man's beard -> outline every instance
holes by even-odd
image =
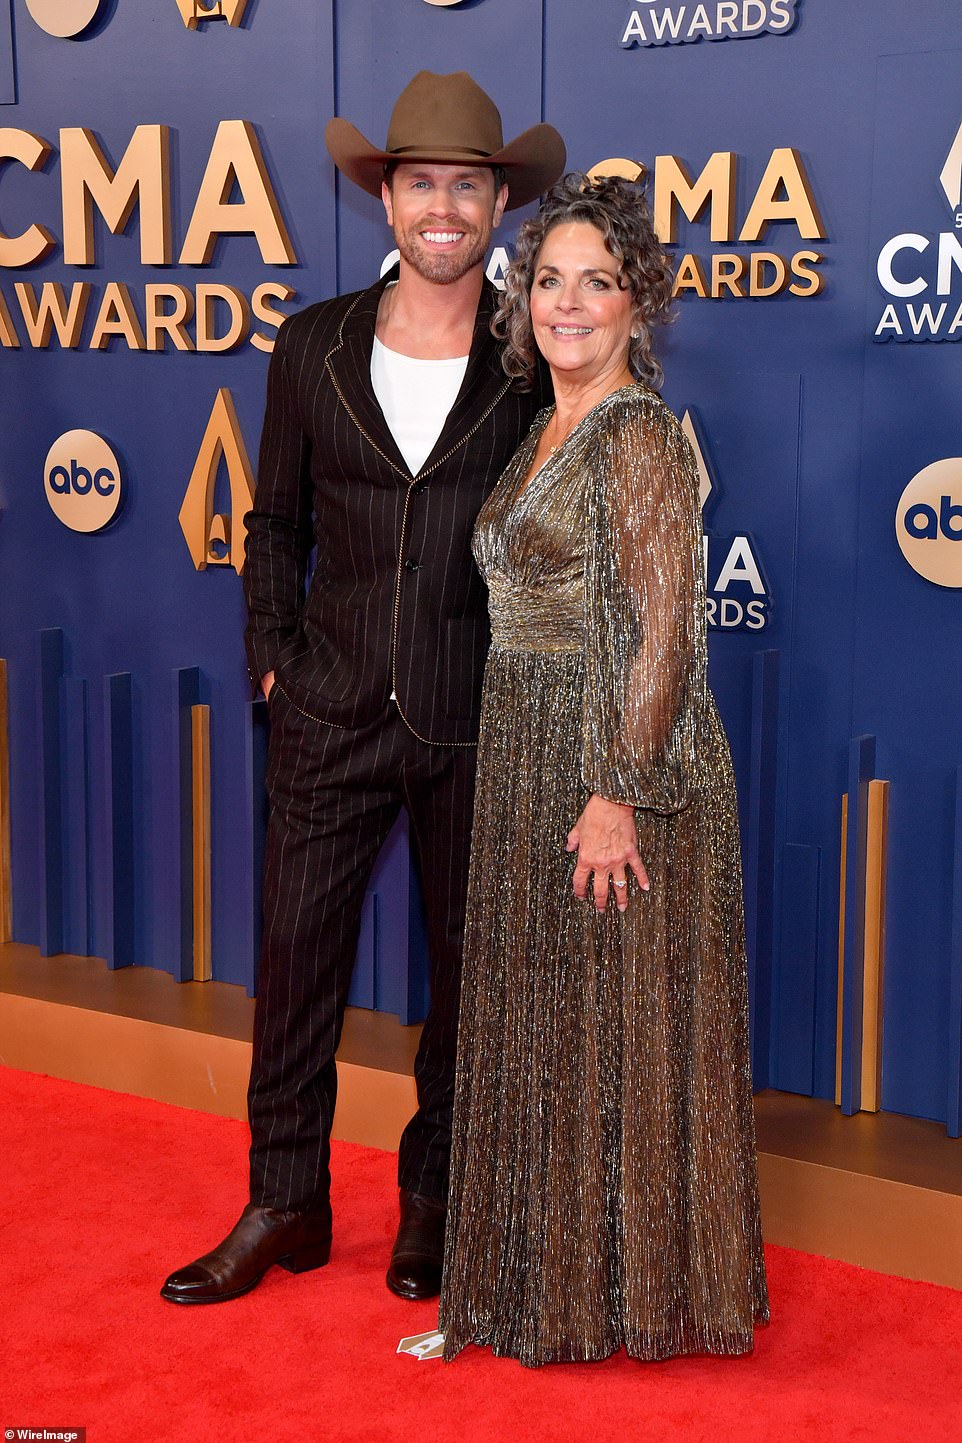
[[[420,232],[425,228],[422,223],[405,231],[395,231],[396,242],[402,258],[423,278],[436,284],[451,284],[459,280],[472,269],[484,260],[489,236],[467,226],[447,227],[439,225],[431,226],[432,230],[458,229],[464,231],[467,247],[461,247],[455,252],[432,252],[421,239]]]

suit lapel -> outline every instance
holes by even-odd
[[[340,398],[356,426],[390,466],[408,481],[413,479],[374,394],[369,375],[378,307],[382,293],[397,271],[389,272],[379,283],[359,295],[341,325],[338,338],[326,357],[326,366]],[[468,362],[462,384],[438,438],[419,475],[426,475],[468,440],[478,424],[509,387],[500,364],[500,349],[488,329],[497,298],[493,286],[485,279],[482,289]]]
[[[411,474],[398,448],[372,388],[370,371],[377,314],[381,296],[388,283],[396,277],[396,268],[374,286],[359,294],[342,322],[338,337],[327,356],[325,364],[340,398],[353,422],[389,465],[407,480],[411,479]]]

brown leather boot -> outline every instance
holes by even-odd
[[[440,1295],[446,1214],[446,1203],[401,1188],[399,1194],[401,1219],[386,1279],[388,1288],[397,1295],[408,1300],[428,1299]]]
[[[318,1268],[328,1263],[331,1247],[332,1221],[330,1208],[309,1212],[288,1212],[247,1204],[234,1228],[216,1248],[167,1278],[160,1295],[171,1302],[186,1304],[216,1303],[237,1298],[255,1287],[272,1265],[277,1264],[293,1274]]]

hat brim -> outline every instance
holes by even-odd
[[[339,170],[368,193],[380,197],[384,165],[388,162],[480,165],[505,168],[509,193],[506,209],[518,208],[537,198],[559,179],[565,168],[566,150],[561,135],[553,126],[543,123],[531,127],[497,153],[486,155],[456,147],[415,148],[401,152],[388,152],[375,147],[350,122],[334,117],[326,126],[325,141],[328,151]]]

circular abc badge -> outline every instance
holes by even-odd
[[[101,7],[102,0],[26,0],[27,8],[35,23],[50,35],[60,38],[72,38],[88,27]]]
[[[89,533],[100,531],[115,518],[122,498],[122,478],[118,460],[107,442],[97,434],[86,430],[72,430],[59,437],[50,448],[45,462],[44,475],[45,492],[51,509],[64,526],[76,532]]]
[[[962,456],[933,462],[914,476],[903,492],[897,509],[896,534],[900,550],[914,570],[928,580],[942,587],[962,589]]]

